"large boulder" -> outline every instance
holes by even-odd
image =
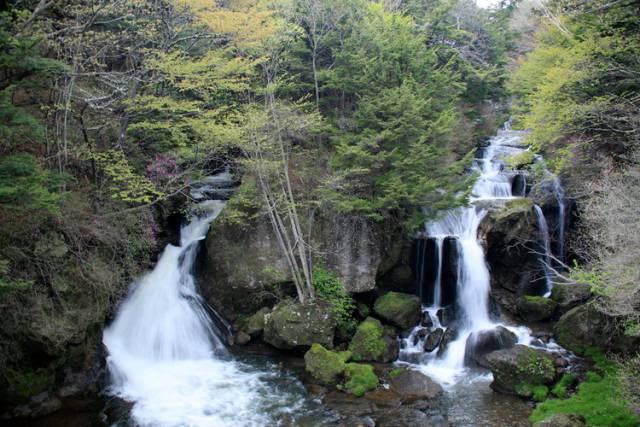
[[[402,402],[409,403],[418,400],[429,400],[439,398],[443,393],[442,387],[427,376],[416,370],[403,370],[400,374],[395,376],[389,382],[391,389],[401,396]]]
[[[310,347],[314,342],[329,348],[333,348],[333,341],[336,323],[328,306],[324,304],[305,304],[281,303],[270,313],[266,315],[263,336],[264,341],[279,349],[294,349]]]
[[[437,354],[438,358],[439,357],[443,356],[446,352],[450,343],[454,341],[458,335],[458,329],[454,326],[449,326],[445,331],[440,342]]]
[[[545,351],[521,345],[515,345],[514,347],[493,352],[485,356],[486,362],[494,377],[491,388],[499,392],[530,398],[536,387],[545,386],[553,381],[556,375],[556,370],[553,358]]]
[[[561,315],[567,312],[573,308],[585,303],[591,298],[592,292],[589,285],[568,283],[555,283],[551,292],[551,299],[557,303],[556,312],[557,315]]]
[[[236,323],[236,329],[249,335],[252,337],[256,337],[261,335],[264,329],[265,321],[265,316],[270,313],[271,310],[265,307],[263,307],[251,316],[241,318]]]
[[[486,355],[495,351],[505,349],[512,348],[517,342],[517,336],[512,332],[501,326],[492,329],[484,330],[472,333],[467,338],[465,345],[465,351],[464,362],[466,366],[471,366],[478,365],[484,367],[488,367],[486,359]]]
[[[533,209],[533,202],[528,199],[517,199],[506,203],[502,209],[490,211],[481,222],[478,233],[485,246],[486,259],[491,271],[491,288],[492,296],[501,308],[513,314],[517,311],[517,301],[523,295],[541,295],[544,291],[545,281],[541,278],[542,273],[538,256],[527,246],[525,242],[536,242],[538,238],[537,219]]]
[[[375,300],[374,311],[382,318],[404,329],[414,326],[420,321],[422,313],[420,300],[417,296],[413,295],[396,292],[389,292]]]
[[[346,370],[346,362],[351,355],[350,352],[334,352],[325,348],[319,344],[313,344],[304,357],[306,371],[317,381],[322,385],[333,386],[337,385]]]
[[[349,345],[349,351],[351,351],[353,360],[358,361],[366,361],[386,363],[393,361],[398,357],[399,349],[399,345],[395,337],[390,335],[376,318],[367,317],[358,327]]]
[[[531,322],[536,322],[548,320],[553,316],[556,308],[556,302],[552,299],[539,296],[533,296],[525,295],[520,298],[518,302],[518,314],[523,320]]]
[[[563,315],[554,326],[554,333],[559,344],[568,349],[577,353],[582,353],[592,346],[619,353],[626,353],[635,351],[640,345],[640,334],[627,331],[624,326],[629,321],[627,317],[610,313],[598,305],[598,301],[594,301],[575,307]]]

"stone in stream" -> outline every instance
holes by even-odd
[[[438,309],[436,315],[441,325],[446,327],[452,324],[456,320],[456,315],[455,306],[449,306]]]
[[[430,378],[418,371],[412,370],[404,370],[398,375],[392,378],[389,382],[391,389],[400,396],[403,402],[408,403],[423,399],[430,400],[438,398],[443,394],[443,390],[441,386]]]
[[[443,328],[438,328],[430,333],[425,342],[423,348],[425,352],[431,352],[439,346],[444,334]]]
[[[441,414],[436,412],[431,412],[427,413],[417,409],[406,407],[402,407],[395,410],[385,413],[377,419],[376,426],[379,427],[412,427],[416,426],[435,427],[446,427],[449,425]]]
[[[478,365],[482,367],[488,367],[485,356],[494,351],[513,347],[517,342],[517,336],[506,328],[499,326],[493,329],[484,330],[472,333],[468,337],[465,344],[465,351],[464,362],[465,366],[471,366]]]
[[[307,348],[316,343],[332,349],[335,327],[335,322],[328,306],[323,304],[298,304],[284,303],[275,307],[273,311],[265,316],[264,341],[279,349],[286,349]]]
[[[425,311],[423,314],[422,320],[421,322],[421,326],[428,328],[431,328],[433,325],[433,321],[431,317],[430,313]]]
[[[392,291],[387,293],[376,300],[374,306],[374,311],[382,318],[394,324],[403,329],[406,329],[414,326],[421,320],[421,304],[420,300],[417,296],[403,293],[395,292]]]
[[[547,352],[522,345],[516,345],[512,348],[495,351],[485,356],[486,362],[494,377],[491,388],[496,391],[507,394],[512,394],[528,398],[532,396],[533,388],[550,384],[556,376],[556,371],[553,358]]]
[[[413,342],[412,342],[414,346],[418,344],[418,342],[426,337],[428,333],[428,330],[425,328],[421,328],[414,334],[413,338]]]
[[[449,344],[456,339],[458,333],[457,329],[453,326],[446,329],[443,335],[438,349],[437,356],[440,357],[445,353]]]
[[[335,386],[338,382],[346,369],[346,362],[352,354],[349,352],[341,352],[339,353],[328,350],[319,344],[313,344],[304,356],[305,364],[305,370],[317,381],[322,385],[331,386]]]

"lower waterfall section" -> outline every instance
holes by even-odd
[[[294,422],[300,417],[311,416],[320,420],[323,415],[313,413],[317,408],[306,399],[301,384],[290,378],[286,387],[279,385],[278,380],[286,375],[264,367],[257,369],[251,365],[232,360],[207,312],[206,305],[197,291],[193,270],[199,242],[205,237],[210,224],[222,210],[225,202],[217,200],[208,200],[197,205],[197,211],[189,224],[181,228],[181,243],[179,247],[168,245],[153,270],[132,286],[130,293],[119,309],[114,321],[104,332],[103,341],[108,351],[107,363],[112,381],[107,393],[133,403],[130,416],[136,426],[190,426],[201,427],[274,425],[279,418],[287,417]]]

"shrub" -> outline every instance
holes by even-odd
[[[354,300],[345,290],[339,278],[326,268],[316,266],[313,270],[313,284],[317,297],[325,301],[330,305],[332,314],[334,315],[338,328],[350,335],[355,329],[357,324],[353,316],[356,308]]]

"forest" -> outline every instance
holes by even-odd
[[[640,426],[640,0],[9,0],[0,5],[0,424],[22,426],[552,426]]]

